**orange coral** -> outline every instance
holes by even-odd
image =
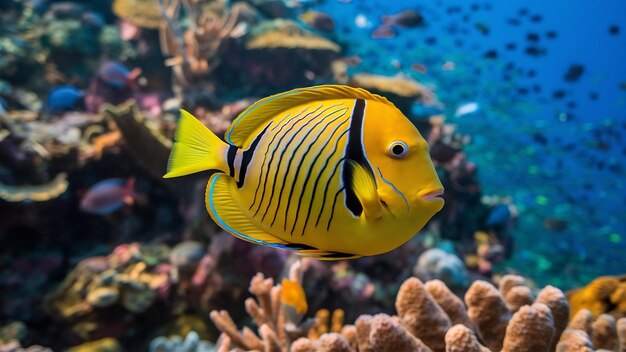
[[[624,276],[605,276],[599,277],[592,281],[585,287],[573,290],[567,293],[567,298],[571,307],[570,316],[573,317],[580,309],[587,309],[592,313],[593,317],[597,317],[603,313],[607,313],[618,319],[626,316],[626,275]]]

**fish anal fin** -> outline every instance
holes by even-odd
[[[350,186],[361,204],[366,217],[370,219],[380,219],[383,215],[383,207],[377,192],[376,182],[373,174],[357,162],[353,160],[348,160],[348,167],[350,168],[351,176],[351,184]]]
[[[205,196],[206,206],[210,215],[217,224],[224,230],[230,233],[237,238],[253,243],[279,248],[292,249],[289,243],[266,232],[256,226],[249,219],[236,204],[234,195],[238,188],[236,182],[233,178],[221,173],[216,173],[210,179],[208,183]]]

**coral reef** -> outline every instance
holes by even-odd
[[[171,67],[174,75],[174,93],[180,95],[194,89],[206,89],[202,82],[207,80],[211,72],[216,69],[222,59],[220,55],[224,49],[225,40],[230,37],[237,37],[242,35],[241,30],[246,26],[245,22],[240,22],[239,12],[245,5],[238,3],[234,4],[230,9],[210,9],[202,8],[203,4],[199,2],[192,2],[170,1],[164,7],[165,18],[161,20],[166,24],[160,27],[160,44],[162,53],[167,56],[166,65]],[[183,3],[193,26],[183,32],[177,24],[181,7]]]
[[[369,74],[370,73],[360,73],[352,75],[349,79],[348,84],[354,86],[364,88],[374,93],[384,95],[397,106],[401,110],[407,112],[411,110],[412,104],[418,102],[433,105],[437,103],[433,92],[415,80],[409,77],[399,75],[393,77]]]
[[[396,298],[397,317],[384,314],[359,316],[354,325],[347,325],[322,334],[309,333],[308,337],[298,337],[285,328],[285,310],[280,308],[280,292],[282,288],[259,273],[251,282],[250,291],[256,296],[259,303],[251,298],[246,303],[246,309],[257,325],[260,337],[246,327],[240,332],[226,310],[211,312],[211,318],[222,333],[217,346],[218,351],[248,350],[277,351],[471,351],[481,352],[492,351],[571,351],[601,349],[616,350],[619,344],[624,344],[625,317],[617,321],[606,313],[593,321],[589,311],[583,310],[569,322],[569,307],[563,293],[555,287],[548,286],[539,291],[536,297],[531,293],[527,304],[516,306],[517,298],[511,292],[520,287],[528,288],[520,276],[504,276],[501,280],[499,289],[484,281],[475,281],[465,295],[465,305],[440,280],[429,281],[424,284],[418,278],[410,278],[401,285]],[[300,334],[310,329],[310,325],[303,325],[304,329],[298,329]],[[298,262],[292,271],[300,272],[301,268]]]
[[[568,294],[569,304],[559,289],[548,286],[539,292],[521,277],[509,276],[496,280],[505,269],[497,266],[514,251],[511,231],[519,214],[512,198],[483,194],[468,137],[453,123],[454,104],[474,96],[474,86],[455,87],[467,72],[454,57],[432,56],[420,46],[413,72],[395,59],[389,64],[376,62],[376,46],[356,44],[346,36],[354,28],[313,11],[321,1],[259,0],[117,0],[109,1],[0,1],[0,246],[4,252],[0,262],[0,323],[21,321],[0,330],[0,351],[48,350],[38,344],[57,350],[210,350],[209,341],[217,341],[218,350],[368,351],[375,350],[447,351],[611,349],[626,348],[625,294],[624,277],[604,277]],[[166,183],[162,180],[180,107],[190,111],[219,136],[237,115],[260,97],[298,86],[335,82],[360,86],[387,96],[409,117],[429,142],[431,156],[446,190],[446,206],[417,237],[391,253],[349,262],[323,263],[304,259],[290,276],[284,263],[293,261],[288,252],[252,246],[224,235],[205,212],[206,174]],[[112,212],[89,213],[81,205],[92,187],[107,179],[131,179],[137,180],[130,202]],[[570,225],[556,218],[544,221],[545,228],[563,232]],[[446,86],[435,85],[435,78],[442,73]],[[252,321],[258,328],[238,330]],[[223,332],[220,339],[210,320]],[[253,277],[249,292],[243,289]],[[486,281],[497,280],[498,289]]]
[[[114,13],[122,19],[132,23],[140,27],[155,29],[161,28],[165,21],[164,21],[160,4],[158,0],[114,0],[112,9]]]
[[[103,333],[103,325],[112,324],[109,328],[113,328],[115,321],[108,317],[106,312],[119,307],[131,315],[143,313],[153,306],[158,299],[166,299],[170,293],[171,282],[167,265],[160,264],[166,261],[167,248],[139,246],[138,244],[120,245],[109,256],[89,258],[81,262],[77,267],[65,280],[58,289],[47,296],[45,302],[48,311],[60,322],[71,325],[74,333],[84,339],[90,339]]]
[[[418,259],[413,271],[414,275],[424,281],[434,280],[437,279],[442,281],[451,289],[456,292],[462,292],[469,286],[469,276],[466,270],[464,263],[455,255],[438,248],[432,248],[423,252]]]
[[[198,334],[194,331],[190,331],[184,338],[184,339],[179,336],[175,336],[168,338],[160,336],[156,338],[150,343],[149,350],[151,352],[174,352],[178,351],[201,352],[205,352],[214,351],[213,344],[207,341],[201,340]]]
[[[155,178],[161,178],[164,169],[166,169],[169,152],[172,144],[170,140],[163,136],[146,117],[139,112],[135,104],[132,101],[116,107],[107,104],[104,109],[105,113],[113,119],[118,127],[126,143],[132,154],[136,157],[138,162],[142,163],[146,169],[150,171]]]

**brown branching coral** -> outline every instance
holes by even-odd
[[[508,322],[511,316],[511,312],[507,308],[502,297],[496,288],[484,281],[475,281],[470,287],[465,296],[465,301],[468,307],[468,314],[470,318],[475,325],[482,340],[490,350],[499,351],[502,347],[502,343]]]
[[[523,286],[530,291],[521,277],[505,276],[499,290],[489,283],[482,281],[475,281],[465,296],[467,307],[440,281],[435,280],[423,283],[417,278],[410,278],[403,283],[396,298],[397,317],[379,313],[375,316],[361,315],[353,325],[346,325],[338,332],[325,333],[307,338],[290,338],[284,332],[281,317],[284,313],[274,308],[278,306],[280,286],[274,286],[273,281],[258,274],[252,281],[250,290],[256,295],[257,300],[248,301],[246,306],[255,307],[247,310],[259,327],[259,337],[247,328],[239,332],[226,312],[212,312],[211,317],[223,334],[218,343],[218,351],[231,351],[231,344],[242,350],[307,352],[320,351],[371,352],[376,351],[404,352],[408,351],[485,352],[494,351],[565,352],[592,351],[599,349],[623,351],[626,344],[626,317],[617,322],[609,315],[602,315],[594,321],[589,311],[583,310],[567,323],[568,307],[564,294],[557,288],[549,286],[540,291],[536,299],[529,304],[518,307],[516,312],[509,310],[502,295]],[[319,316],[328,322],[330,314],[326,310],[326,316]],[[451,320],[457,323],[451,328]]]
[[[524,305],[532,304],[533,300],[532,294],[529,288],[525,284],[523,277],[515,275],[507,275],[499,282],[499,289],[509,310],[515,312]]]
[[[536,299],[536,302],[545,304],[551,310],[555,331],[555,337],[560,336],[567,326],[569,315],[569,306],[566,298],[562,291],[552,286],[545,286],[539,293]],[[557,337],[553,341],[553,349],[558,341]]]
[[[575,329],[566,329],[563,333],[559,342],[556,346],[556,351],[561,352],[589,352],[593,351],[593,347],[591,339],[588,334],[584,331]]]
[[[591,337],[594,348],[599,349],[615,350],[618,344],[617,337],[617,331],[615,318],[607,314],[602,314],[596,319],[592,325],[592,332]]]
[[[276,351],[287,351],[292,342],[306,335],[312,325],[312,321],[306,319],[303,323],[291,321],[283,308],[281,295],[282,285],[274,285],[273,279],[264,277],[260,272],[251,281],[249,290],[257,299],[250,298],[245,301],[246,310],[258,327],[258,335],[248,328],[239,331],[227,311],[213,311],[209,316],[225,337],[220,339],[217,350],[230,350],[230,344],[245,350]],[[297,271],[292,271],[293,279],[297,279]]]
[[[468,327],[473,326],[468,316],[463,302],[455,295],[450,290],[441,280],[432,280],[425,283],[425,287],[439,306],[445,311],[453,325],[462,324]]]
[[[219,53],[226,38],[237,35],[235,30],[239,20],[239,13],[244,5],[238,3],[233,5],[229,11],[217,11],[217,9],[203,9],[200,3],[175,0],[170,0],[163,4],[164,24],[160,29],[160,44],[162,53],[167,56],[166,65],[171,66],[176,80],[175,93],[181,94],[183,88],[191,85],[200,78],[205,77],[219,65],[220,60]],[[183,4],[193,26],[184,32],[177,26],[180,8]]]
[[[548,351],[552,343],[554,336],[554,325],[550,309],[544,303],[536,303],[531,306],[526,305],[520,308],[513,316],[507,327],[502,352],[513,352],[517,351],[522,352]]]
[[[450,320],[444,311],[434,300],[425,288],[422,282],[416,278],[410,278],[404,282],[401,286],[396,299],[396,309],[402,323],[409,332],[423,341],[435,351],[442,351],[445,349],[444,342],[444,337],[446,332],[451,326]]]
[[[459,324],[457,324],[447,331],[445,338],[446,348],[446,352],[487,352],[490,350],[480,344],[472,331],[466,326]]]

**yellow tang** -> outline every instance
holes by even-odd
[[[432,164],[427,143],[409,120],[387,99],[359,88],[337,85],[325,85],[296,89],[262,99],[245,110],[235,119],[225,135],[226,144],[189,113],[183,111],[179,120],[165,178],[175,177],[212,169],[222,172],[211,175],[206,192],[206,205],[210,215],[219,226],[236,237],[253,243],[295,250],[301,255],[325,259],[343,259],[384,253],[401,245],[418,232],[434,214],[443,207],[443,189]]]

